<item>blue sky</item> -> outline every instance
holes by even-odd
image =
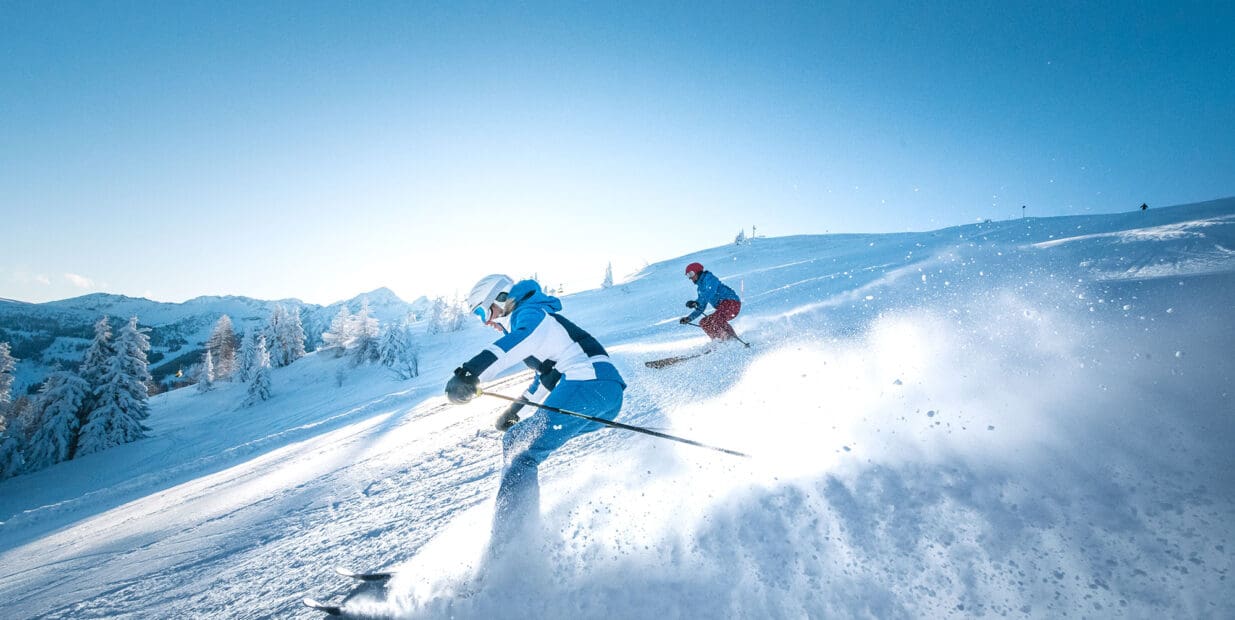
[[[42,302],[101,290],[174,302],[200,295],[232,294],[327,303],[384,285],[406,298],[464,292],[484,273],[535,274],[570,291],[597,286],[609,261],[619,277],[649,263],[728,242],[743,228],[769,235],[925,230],[991,218],[1077,214],[1185,203],[1235,195],[1235,54],[1230,45],[1235,15],[1231,3],[943,3],[561,4],[30,2],[0,2],[0,217],[6,233],[0,256],[0,297]]]

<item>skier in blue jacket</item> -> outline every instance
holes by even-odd
[[[511,370],[525,365],[537,371],[523,399],[612,421],[620,411],[625,383],[602,346],[591,335],[557,313],[563,308],[559,299],[544,293],[536,281],[526,280],[515,283],[507,276],[495,274],[481,279],[468,296],[469,307],[480,320],[500,330],[504,335],[455,370],[445,389],[451,403],[466,403],[477,396],[480,382],[492,380]],[[502,440],[504,467],[497,495],[491,549],[506,542],[539,513],[538,466],[555,450],[577,435],[600,429],[602,424],[538,408],[531,416],[520,420],[519,413],[524,405],[516,403],[507,408],[497,419],[497,428],[505,432]]]
[[[698,296],[696,300],[686,302],[686,306],[693,310],[689,315],[680,319],[680,323],[688,324],[701,315],[709,304],[715,308],[714,312],[700,321],[699,325],[712,340],[725,340],[736,338],[736,334],[729,322],[739,314],[741,307],[740,299],[733,289],[723,283],[713,274],[697,262],[692,262],[686,267],[685,274],[697,287]]]

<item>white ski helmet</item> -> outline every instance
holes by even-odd
[[[467,301],[470,311],[486,323],[492,319],[490,308],[493,303],[504,303],[514,282],[510,277],[502,274],[491,274],[480,279],[467,296]]]

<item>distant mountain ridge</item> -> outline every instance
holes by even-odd
[[[200,296],[181,303],[162,302],[116,294],[96,293],[50,302],[32,303],[0,298],[0,342],[9,342],[19,362],[15,374],[15,394],[22,394],[41,383],[56,365],[75,367],[93,335],[93,325],[103,314],[112,318],[113,327],[137,315],[140,326],[150,329],[151,351],[151,371],[157,381],[197,362],[213,326],[222,315],[229,315],[238,334],[243,334],[245,330],[264,326],[276,305],[298,309],[306,334],[309,350],[315,349],[333,317],[345,306],[355,313],[367,300],[372,314],[383,324],[401,320],[409,315],[422,316],[431,303],[423,296],[409,304],[387,288],[383,287],[325,306],[307,303],[298,299],[262,300],[241,296]]]

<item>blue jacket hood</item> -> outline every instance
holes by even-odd
[[[537,308],[549,313],[557,313],[563,308],[559,299],[544,293],[539,284],[535,281],[530,279],[517,282],[512,287],[509,294],[515,301],[514,313],[526,308]]]

